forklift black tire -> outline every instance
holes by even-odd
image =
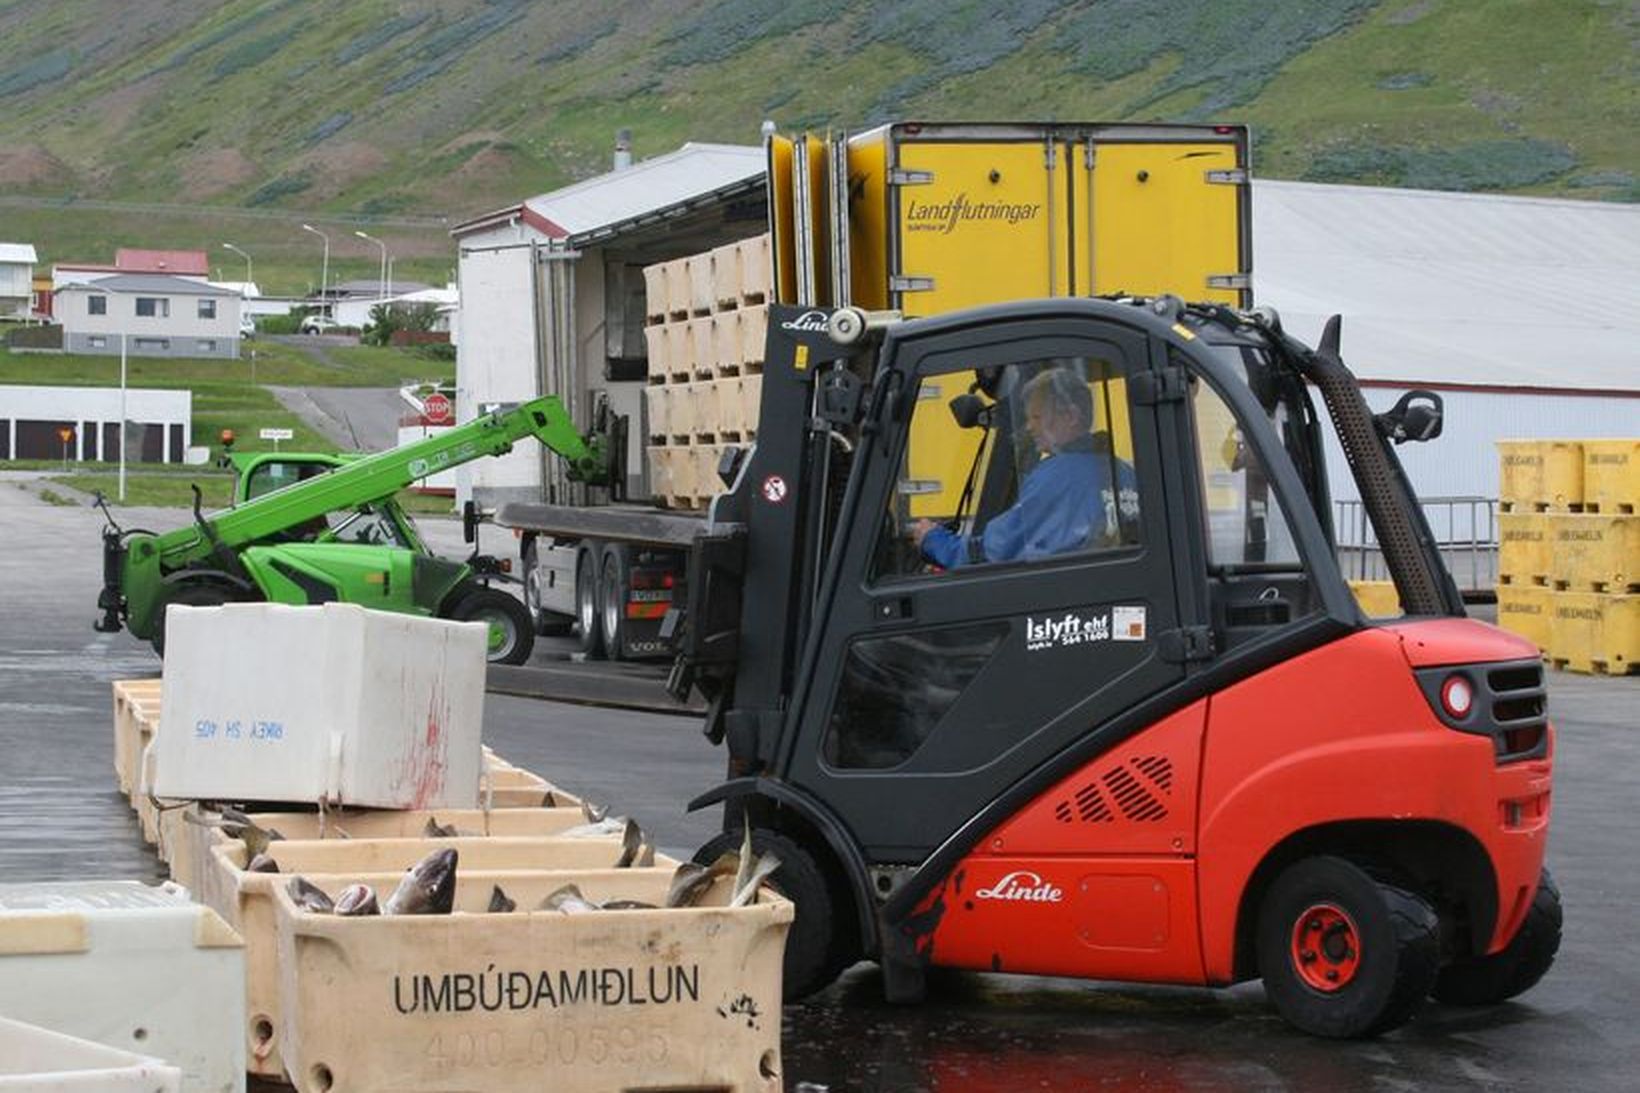
[[[472,589],[459,598],[449,612],[449,617],[458,621],[478,621],[487,623],[491,628],[487,658],[490,663],[519,665],[527,662],[533,649],[534,625],[528,611],[516,597],[497,589],[479,586]]]
[[[167,596],[160,608],[157,626],[150,640],[151,647],[163,660],[164,654],[166,609],[173,604],[189,606],[216,606],[244,600],[244,595],[232,587],[213,581],[196,580],[176,586]]]
[[[1320,855],[1292,864],[1277,878],[1263,899],[1257,924],[1257,956],[1267,995],[1283,1018],[1301,1031],[1328,1038],[1362,1038],[1384,1033],[1408,1021],[1434,986],[1440,957],[1438,919],[1428,902],[1417,894],[1376,880],[1349,860]]]
[[[624,660],[628,626],[624,611],[627,600],[628,568],[626,553],[618,544],[605,547],[599,569],[598,601],[601,613],[603,642],[606,656],[611,661]]]
[[[1552,966],[1561,941],[1563,918],[1560,894],[1549,872],[1546,868],[1541,875],[1537,892],[1516,935],[1502,951],[1492,955],[1456,960],[1441,969],[1431,995],[1440,1002],[1460,1006],[1475,1006],[1496,1004],[1517,996],[1534,986]]]
[[[576,569],[576,626],[579,651],[590,660],[602,658],[604,646],[598,596],[598,556],[592,550],[583,550],[578,555]]]
[[[537,583],[539,563],[538,547],[533,538],[524,549],[522,557],[524,601],[527,610],[532,617],[534,632],[537,636],[559,636],[568,634],[575,623],[572,617],[542,607]]]
[[[753,827],[752,834],[753,855],[775,854],[782,863],[767,883],[795,905],[795,917],[786,940],[783,970],[783,997],[789,1003],[827,987],[841,971],[831,952],[836,910],[826,877],[812,855],[789,837],[768,829]],[[693,857],[696,862],[709,865],[725,853],[739,853],[744,840],[742,830],[725,831],[706,843]]]

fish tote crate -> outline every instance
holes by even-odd
[[[409,810],[377,810],[321,814],[290,812],[250,813],[246,818],[256,827],[277,836],[275,843],[330,839],[339,840],[426,839],[429,823],[455,829],[458,835],[474,837],[548,837],[587,822],[578,800],[573,807],[518,808],[427,811]],[[221,816],[194,803],[168,811],[161,816],[161,844],[174,881],[192,891],[198,889],[210,864],[213,847],[240,842],[223,831]]]
[[[487,841],[473,838],[364,840],[286,841],[275,843],[270,851],[280,870],[277,874],[247,871],[247,847],[237,843],[214,845],[201,879],[199,897],[235,926],[244,940],[243,1026],[235,1029],[250,1073],[278,1079],[289,1068],[284,1056],[274,920],[274,898],[297,874],[316,883],[332,880],[337,891],[351,883],[369,883],[384,899],[409,868],[433,849],[456,849],[458,865],[476,883],[511,883],[503,878],[528,871],[595,869],[613,865],[622,850],[618,838],[555,839],[504,838]],[[677,863],[658,855],[668,876]]]
[[[168,612],[162,731],[157,735],[153,792],[167,798],[245,801],[316,801],[381,808],[476,807],[479,803],[487,629],[484,624],[375,612],[344,603],[303,608],[274,604],[234,604],[211,608],[171,607]]]
[[[1505,512],[1571,511],[1580,507],[1583,500],[1583,456],[1581,444],[1574,440],[1500,440],[1495,443],[1499,453],[1500,474],[1499,501]]]
[[[1549,596],[1552,606],[1550,658],[1555,667],[1586,673],[1626,675],[1640,670],[1640,595],[1610,595],[1588,592],[1554,592]]]
[[[1579,513],[1575,514],[1553,514],[1548,518],[1552,581],[1558,589],[1594,591],[1616,594],[1640,590],[1640,516]]]
[[[121,792],[129,795],[132,791],[137,763],[136,753],[140,751],[139,721],[148,709],[157,710],[160,703],[162,679],[116,680],[112,685],[115,766],[118,785]]]
[[[245,972],[242,941],[214,911],[193,902],[186,891],[175,885],[152,887],[133,881],[0,885],[0,1015],[92,1040],[116,1049],[160,1058],[182,1070],[182,1090],[215,1092],[244,1089],[244,1049],[239,1032],[243,1018]]]
[[[154,1058],[125,1051],[25,1023],[0,1017],[0,1093],[45,1093],[52,1090],[68,1093],[177,1093],[182,1089],[180,1069]]]
[[[1549,514],[1533,512],[1508,512],[1498,514],[1499,554],[1498,567],[1499,583],[1512,586],[1548,583],[1551,566]]]
[[[454,914],[352,918],[302,911],[282,887],[275,894],[288,1078],[305,1093],[335,1090],[411,1093],[464,1089],[605,1093],[625,1089],[776,1091],[780,1088],[781,963],[793,905],[766,893],[756,905],[728,908],[728,885],[720,882],[699,905],[687,908],[606,910],[576,914],[530,909],[569,880],[589,898],[664,903],[671,871],[648,869],[537,876],[507,889],[521,910],[485,915],[491,882],[458,875]]]
[[[1583,445],[1583,484],[1585,511],[1611,515],[1635,515],[1640,504],[1640,439],[1615,439],[1611,440],[1584,440]]]
[[[1506,585],[1497,587],[1497,622],[1500,627],[1532,641],[1541,651],[1551,650],[1552,593],[1547,587],[1534,585]]]

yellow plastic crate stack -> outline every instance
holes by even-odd
[[[1499,441],[1500,479],[1498,618],[1501,625],[1537,643],[1554,666],[1575,671],[1621,675],[1633,673],[1640,658],[1640,515],[1640,440],[1554,440]]]
[[[672,507],[697,508],[723,489],[716,470],[726,449],[756,439],[771,270],[767,234],[695,255],[645,267],[648,369],[646,442],[652,494]]]

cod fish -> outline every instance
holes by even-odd
[[[757,894],[762,885],[783,864],[777,855],[770,853],[760,856],[747,872],[743,881],[737,875],[737,884],[728,906],[732,908],[756,904]]]
[[[244,842],[251,857],[267,852],[269,842],[284,840],[284,836],[274,829],[261,827],[240,809],[229,806],[214,814],[202,815],[189,811],[184,813],[184,820],[198,826],[220,828],[226,835]]]
[[[272,873],[279,873],[280,869],[276,861],[268,854],[264,852],[255,854],[250,858],[245,868],[249,872]]]
[[[317,913],[330,913],[334,911],[334,903],[326,893],[301,876],[293,876],[287,885],[287,891],[294,902],[302,909]]]
[[[516,901],[507,896],[499,885],[493,885],[489,902],[486,911],[490,913],[508,913],[516,910],[517,906]]]
[[[653,844],[636,821],[626,818],[623,830],[623,849],[615,864],[615,868],[644,867],[653,866],[655,853]]]
[[[458,854],[455,848],[444,848],[430,853],[410,868],[395,890],[382,905],[382,913],[389,915],[428,914],[449,914],[453,911]]]
[[[554,910],[566,914],[573,914],[591,912],[599,909],[598,905],[585,898],[577,885],[570,883],[557,889],[544,898],[539,906],[540,910]]]
[[[608,815],[608,808],[599,808],[584,800],[581,806],[585,823],[560,831],[561,837],[605,837],[613,835],[625,835],[628,818]]]
[[[336,898],[333,911],[339,916],[352,916],[357,917],[380,915],[380,909],[375,891],[368,885],[356,882],[344,889]]]
[[[674,873],[664,906],[671,908],[694,906],[719,878],[736,874],[740,858],[734,852],[724,852],[710,866],[691,861],[683,862]]]
[[[442,838],[459,837],[459,832],[454,825],[443,825],[437,822],[436,817],[429,816],[422,833],[423,838]]]

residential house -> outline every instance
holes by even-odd
[[[38,259],[32,244],[0,243],[0,319],[28,319],[32,313],[33,267]]]
[[[63,330],[63,349],[69,353],[118,354],[123,350],[135,356],[238,358],[242,298],[237,292],[221,289],[198,280],[167,276],[122,274],[62,286],[56,293],[56,313]]]

